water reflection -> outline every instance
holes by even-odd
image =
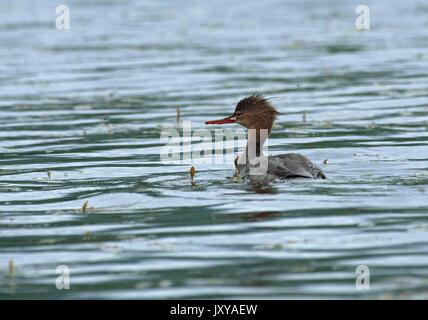
[[[249,215],[252,218],[259,218],[270,217],[272,216],[281,213],[278,211],[264,211],[262,212],[250,212]]]
[[[248,190],[253,192],[257,194],[277,194],[278,192],[277,188],[274,187],[274,185],[265,183],[254,183],[248,182],[249,186]]]

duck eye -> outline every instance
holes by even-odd
[[[236,116],[240,116],[242,114],[240,112],[236,112],[235,114]]]

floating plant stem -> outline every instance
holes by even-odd
[[[9,260],[9,275],[11,278],[14,277],[14,262],[13,260]]]
[[[190,174],[191,174],[190,180],[192,187],[192,189],[195,185],[194,181],[195,169],[193,165],[190,170]]]
[[[236,183],[236,182],[240,182],[242,181],[242,177],[239,176],[239,169],[238,164],[239,156],[237,156],[234,161],[235,165],[235,173],[233,177],[231,177],[232,181]]]
[[[87,209],[88,201],[89,200],[85,201],[82,207],[82,213],[87,213]]]
[[[180,112],[181,114],[180,108],[177,108],[177,111],[176,124],[179,129],[180,126]]]
[[[235,176],[238,176],[239,175],[239,171],[238,164],[239,155],[235,158],[234,162],[235,166]]]

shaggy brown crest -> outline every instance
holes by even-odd
[[[244,98],[239,101],[236,107],[235,111],[231,117],[236,117],[236,122],[244,126],[249,129],[268,129],[269,135],[271,132],[271,130],[277,115],[280,114],[276,110],[270,103],[267,99],[260,95],[253,95]]]

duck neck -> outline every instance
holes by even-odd
[[[267,129],[258,129],[248,128],[248,137],[246,149],[244,150],[245,154],[243,155],[247,162],[251,161],[256,158],[264,156],[263,151],[263,145],[267,140],[271,131]]]

